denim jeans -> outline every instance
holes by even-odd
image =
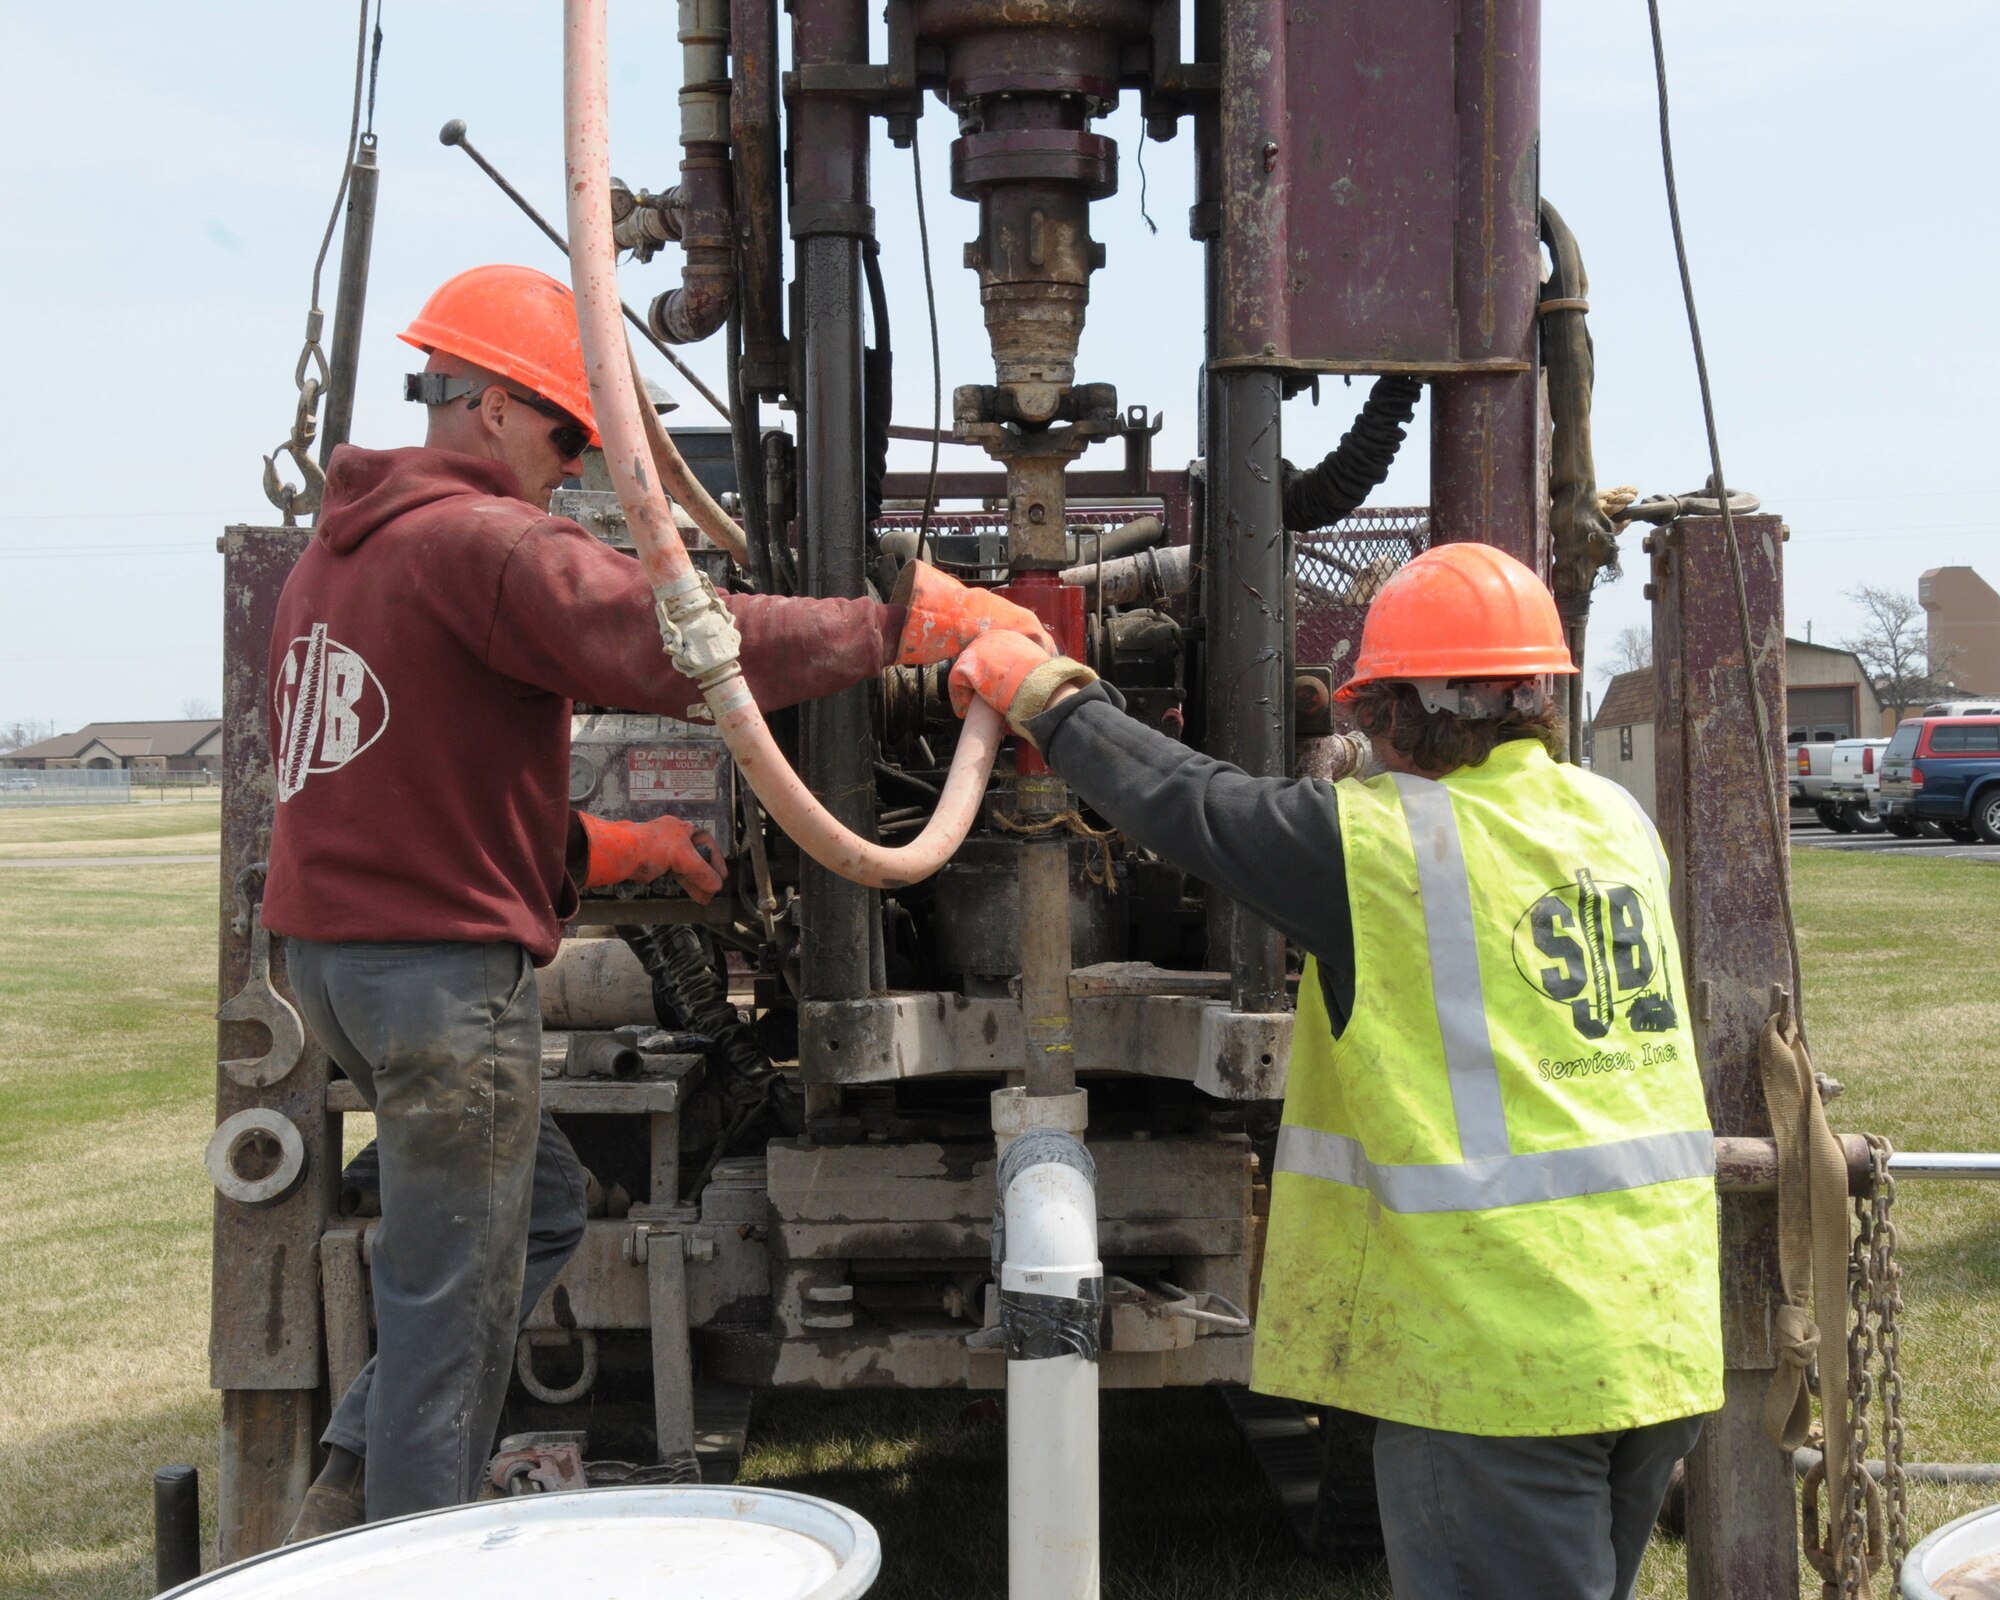
[[[584,1176],[571,1146],[539,1106],[541,1026],[534,966],[519,945],[318,943],[291,938],[286,950],[292,983],[309,1027],[375,1111],[382,1215],[373,1237],[371,1271],[377,1351],[336,1407],[322,1441],[365,1456],[367,1516],[374,1520],[457,1504],[472,1498],[492,1447],[510,1379],[519,1326],[580,1241],[584,1220]]]
[[[1703,1419],[1697,1416],[1616,1432],[1529,1438],[1475,1436],[1380,1421],[1373,1457],[1391,1578],[1397,1600],[1628,1600],[1675,1463],[1694,1447]]]

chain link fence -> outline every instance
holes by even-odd
[[[17,769],[0,767],[0,808],[15,807],[77,805],[99,806],[132,803],[134,796],[133,771],[122,769]],[[206,776],[201,774],[176,774],[172,776]]]

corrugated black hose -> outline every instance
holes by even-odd
[[[1422,379],[1404,375],[1378,377],[1352,427],[1317,466],[1301,471],[1287,461],[1282,463],[1284,525],[1293,532],[1308,532],[1326,528],[1352,512],[1384,481],[1403,441],[1422,388]]]
[[[620,926],[615,930],[637,956],[652,981],[656,1017],[663,1028],[693,1030],[715,1041],[708,1056],[709,1084],[721,1100],[723,1131],[688,1192],[698,1194],[714,1164],[767,1116],[786,1135],[803,1131],[803,1111],[796,1093],[759,1044],[753,1028],[730,1003],[710,935],[686,925]]]
[[[879,243],[871,237],[862,241],[862,258],[870,305],[874,343],[863,351],[864,514],[871,527],[881,514],[893,404],[892,355],[888,306],[879,261]]]

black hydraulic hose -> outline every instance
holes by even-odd
[[[874,238],[862,240],[862,259],[871,309],[874,343],[863,351],[864,514],[871,527],[881,514],[893,401],[892,352],[887,298],[879,263],[880,247]]]
[[[758,592],[768,595],[779,593],[771,553],[769,519],[765,498],[764,472],[758,398],[754,391],[746,395],[740,376],[743,350],[743,328],[740,298],[729,313],[725,335],[726,377],[730,399],[730,422],[740,515],[751,561],[751,570]]]
[[[1293,532],[1310,532],[1330,526],[1364,503],[1368,495],[1384,481],[1403,441],[1422,388],[1422,379],[1404,375],[1378,377],[1352,427],[1318,466],[1302,471],[1283,461],[1283,524]]]

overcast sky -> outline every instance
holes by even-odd
[[[220,527],[269,520],[258,459],[288,433],[312,259],[337,179],[347,123],[355,10],[346,0],[215,0],[176,6],[127,2],[10,8],[0,67],[0,373],[0,723],[178,716],[186,701],[220,699]],[[1964,0],[1889,7],[1850,0],[1664,0],[1683,199],[1729,474],[1789,520],[1788,627],[1826,642],[1857,625],[1844,592],[1863,581],[1911,590],[1927,566],[1972,563],[2000,584],[1993,437],[2000,415],[1990,63],[2000,55],[2000,7]],[[551,215],[561,212],[559,8],[554,0],[387,0],[377,124],[384,172],[354,437],[373,446],[417,442],[421,417],[399,397],[412,354],[393,337],[439,280],[481,260],[516,260],[561,273],[560,258],[436,129],[450,116]],[[1598,478],[1670,493],[1700,484],[1708,467],[1666,221],[1643,0],[1546,0],[1542,183],[1580,238],[1592,281]],[[1078,375],[1166,413],[1160,461],[1190,456],[1200,347],[1199,252],[1186,236],[1192,138],[1146,147],[1148,233],[1142,221],[1134,96],[1107,127],[1121,143],[1121,191],[1093,211],[1110,263],[1096,278]],[[637,187],[672,183],[678,60],[671,0],[612,0],[615,169]],[[974,211],[948,194],[949,118],[933,100],[921,124],[947,387],[991,378],[974,277],[959,263]],[[891,148],[877,126],[875,188],[898,358],[897,420],[928,424],[930,394],[909,154]],[[1287,411],[1287,454],[1316,459],[1346,426],[1360,386]],[[1599,592],[1595,643],[1646,617],[1636,550],[1630,576]],[[1422,503],[1428,468],[1420,431],[1376,503]],[[642,307],[677,271],[673,250],[625,273],[628,300]],[[686,401],[676,421],[713,422],[703,403],[648,353],[648,366]],[[719,390],[721,351],[711,345],[688,357]]]

